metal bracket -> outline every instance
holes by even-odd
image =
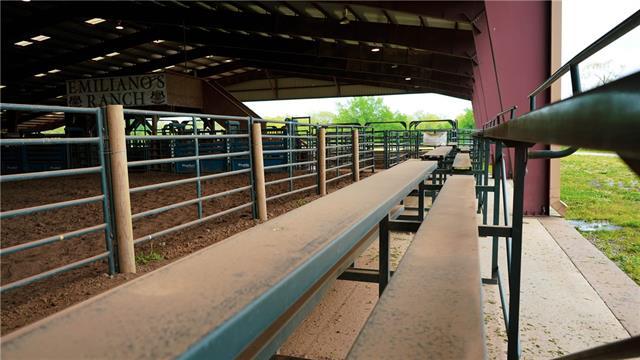
[[[512,236],[512,229],[511,227],[495,225],[479,225],[478,227],[479,237],[487,237],[492,236],[503,237],[508,238]]]
[[[375,269],[353,268],[349,268],[342,273],[338,278],[338,280],[343,280],[374,283],[379,283],[379,271]],[[391,275],[393,275],[395,271],[390,271]]]
[[[389,221],[389,230],[392,231],[413,232],[417,232],[418,228],[420,227],[421,223],[420,221],[406,220],[392,220],[394,221]]]

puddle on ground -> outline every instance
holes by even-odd
[[[611,224],[607,221],[594,221],[572,220],[568,220],[569,223],[576,228],[581,231],[587,232],[600,231],[609,231],[622,229],[622,227],[615,225]]]

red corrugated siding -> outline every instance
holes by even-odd
[[[549,76],[550,42],[550,4],[546,2],[531,1],[523,2],[499,2],[491,1],[485,3],[486,12],[478,20],[476,24],[481,32],[474,35],[478,62],[478,66],[473,70],[476,78],[474,100],[480,104],[474,104],[474,109],[480,112],[476,116],[480,125],[492,118],[500,111],[513,105],[517,105],[519,115],[528,112],[529,106],[527,95]],[[534,160],[529,162],[525,182],[525,214],[548,214],[549,165],[547,160]],[[548,102],[548,94],[538,98],[539,107]],[[536,148],[545,148],[539,144]]]

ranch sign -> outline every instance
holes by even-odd
[[[167,104],[167,90],[165,74],[148,74],[146,75],[137,75],[117,77],[97,78],[73,80],[66,81],[67,95],[67,102],[69,106],[80,107],[97,107],[114,104],[120,104],[126,106],[139,106]]]

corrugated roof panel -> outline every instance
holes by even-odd
[[[303,7],[305,8],[303,9],[304,13],[305,13],[314,18],[325,18],[324,14],[318,9],[310,4]]]
[[[392,11],[388,11],[389,16],[398,24],[404,25],[417,26],[421,26],[421,24],[420,17],[416,15],[400,12]]]
[[[251,10],[259,14],[269,14],[269,12],[262,7],[256,4],[252,3],[244,3],[244,7],[245,6]]]
[[[425,24],[430,27],[439,28],[450,29],[454,29],[455,27],[455,21],[446,20],[442,19],[427,17],[425,17]]]

